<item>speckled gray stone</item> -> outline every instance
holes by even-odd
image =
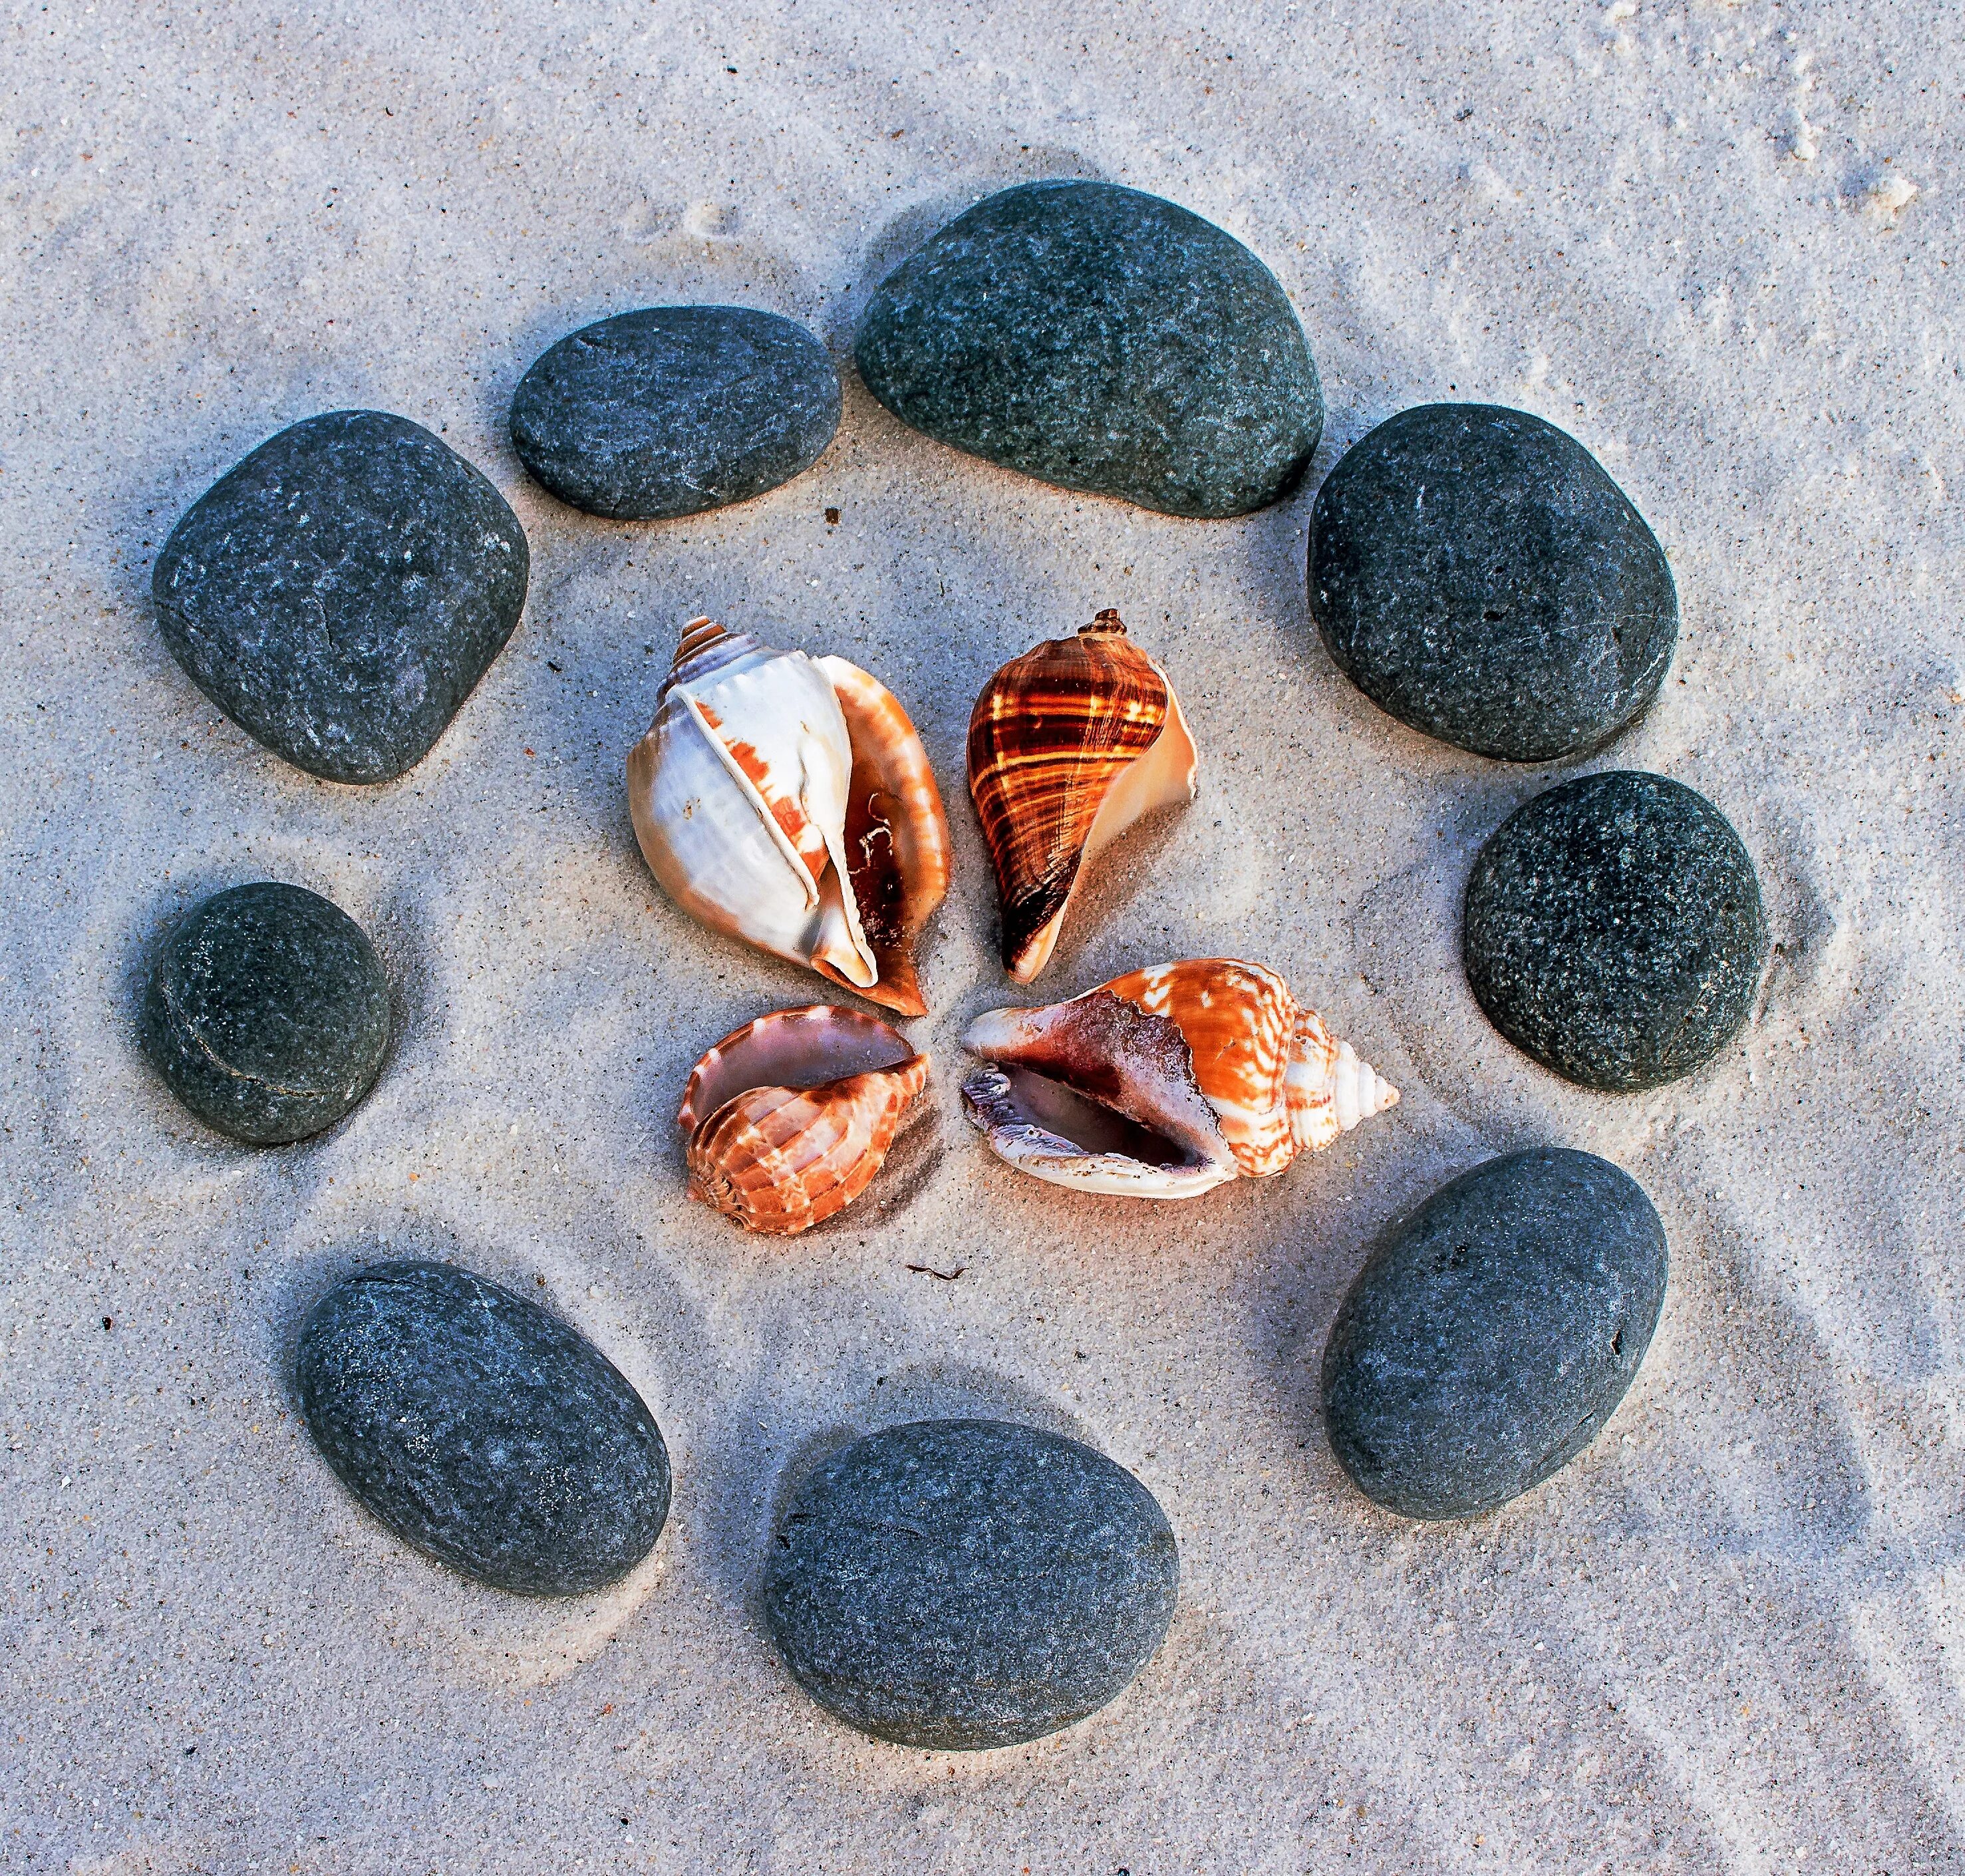
[[[268,748],[308,773],[339,783],[386,782],[415,765],[433,745],[516,628],[527,589],[529,551],[518,520],[490,481],[431,432],[399,416],[347,410],[307,418],[272,437],[216,482],[178,522],[153,569],[153,593],[163,638],[177,661],[217,707]]]
[[[824,346],[802,327],[775,314],[728,306],[694,305],[645,309],[603,320],[556,342],[535,361],[518,386],[510,417],[513,445],[529,473],[561,500],[595,515],[624,520],[683,516],[746,500],[786,481],[815,462],[835,433],[842,407],[839,379]]]
[[[1751,1013],[1768,937],[1754,864],[1725,816],[1697,793],[1662,776],[1610,771],[1570,780],[1532,799],[1491,837],[1478,857],[1466,888],[1462,950],[1468,982],[1483,1009],[1503,1036],[1543,1064],[1581,1086],[1613,1091],[1645,1089],[1676,1079],[1709,1061],[1738,1034]]]
[[[989,1420],[948,1420],[899,1425],[864,1438],[822,1465],[796,1494],[769,1550],[764,1570],[765,1607],[771,1630],[792,1672],[815,1700],[844,1721],[875,1736],[906,1745],[961,1751],[1015,1744],[1068,1726],[1114,1698],[1150,1658],[1166,1633],[1177,1596],[1178,1562],[1174,1534],[1153,1496],[1123,1467],[1076,1441],[1028,1427]]]
[[[1462,1518],[1491,1511],[1549,1477],[1591,1441],[1621,1400],[1645,1353],[1662,1305],[1668,1270],[1663,1225],[1641,1186],[1619,1168],[1587,1153],[1545,1147],[1491,1160],[1446,1184],[1379,1242],[1341,1305],[1324,1353],[1321,1381],[1328,1434],[1338,1459],[1365,1495],[1398,1514],[1419,1519]]]
[[[145,1049],[178,1098],[206,1124],[248,1144],[282,1144],[324,1130],[350,1112],[370,1090],[385,1057],[391,1027],[389,988],[379,959],[363,930],[330,900],[297,886],[269,881],[233,888],[204,899],[181,922],[165,941],[146,997],[142,1028]]]
[[[1324,420],[1321,390],[1301,324],[1283,288],[1256,255],[1222,229],[1159,197],[1101,182],[1053,181],[1019,185],[988,198],[945,227],[884,281],[869,304],[856,342],[857,368],[876,397],[904,423],[957,448],[1066,488],[1114,496],[1175,515],[1208,518],[1237,515],[1272,504],[1295,486],[1315,449]]]
[[[1615,736],[1653,700],[1670,663],[1678,626],[1674,585],[1664,552],[1641,515],[1586,449],[1566,433],[1528,413],[1475,404],[1439,404],[1401,411],[1352,446],[1322,485],[1313,509],[1309,562],[1311,610],[1334,661],[1380,707],[1420,732],[1483,755],[1532,762],[1587,752]]]
[[[668,1456],[657,1424],[633,1387],[587,1340],[527,1298],[451,1265],[397,1261],[371,1266],[331,1291],[313,1310],[300,1336],[296,1382],[309,1432],[330,1466],[366,1508],[405,1541],[482,1582],[516,1593],[552,1597],[588,1592],[619,1578],[648,1553],[665,1524],[671,1494]]]

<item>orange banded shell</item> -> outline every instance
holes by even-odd
[[[984,688],[972,712],[966,754],[970,787],[999,883],[1005,969],[1018,982],[1030,982],[1047,964],[1084,864],[1150,809],[1192,800],[1195,791],[1195,750],[1173,690],[1159,664],[1130,642],[1116,611],[1106,610],[1072,639],[1046,642],[1002,668]]]
[[[710,1048],[692,1072],[677,1118],[686,1136],[690,1196],[703,1201],[750,1230],[770,1234],[794,1235],[836,1214],[864,1192],[885,1160],[908,1108],[926,1086],[929,1062],[886,1023],[856,1012],[822,1004],[764,1015]]]

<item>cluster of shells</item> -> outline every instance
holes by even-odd
[[[627,764],[631,814],[646,861],[671,898],[692,915],[905,1018],[925,1015],[915,948],[949,886],[952,847],[941,796],[919,736],[902,703],[876,678],[843,658],[777,650],[703,618],[687,627],[648,729]],[[1023,1173],[1079,1190],[1158,1200],[1191,1198],[1237,1176],[1269,1177],[1399,1099],[1270,969],[1235,959],[1206,957],[1137,969],[1064,1002],[989,1011],[970,1025],[963,1045],[980,1064],[962,1086],[963,1111],[997,1155]],[[973,706],[966,745],[969,789],[999,885],[1004,968],[1021,984],[1045,969],[1087,863],[1150,812],[1195,798],[1197,751],[1167,674],[1107,610],[1070,639],[1044,642],[994,674]],[[868,1187],[928,1080],[928,1060],[886,1021],[849,1008],[821,1004],[765,1015],[717,1043],[692,1072],[679,1112],[692,1194],[754,1231],[793,1234],[834,1215]]]

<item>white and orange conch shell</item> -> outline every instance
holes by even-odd
[[[652,872],[675,903],[699,919],[908,1016],[925,1013],[912,957],[917,935],[947,891],[951,845],[940,795],[919,737],[899,702],[870,675],[841,658],[780,652],[700,618],[686,629],[649,729],[628,758],[629,806],[639,845]]]
[[[1196,959],[1134,971],[1060,1005],[987,1012],[970,1026],[963,1046],[988,1063],[963,1084],[963,1109],[999,1157],[1036,1177],[1079,1189],[1153,1199],[1191,1198],[1239,1176],[1268,1176],[1397,1102],[1399,1093],[1295,999],[1283,979],[1264,967],[1231,959]]]
[[[929,1061],[886,1022],[855,1011],[822,1005],[768,1014],[736,1031],[709,1050],[692,1072],[677,1119],[685,1136],[690,1193],[755,1232],[796,1234],[837,1213],[864,1192],[886,1159],[907,1109],[926,1086]]]
[[[1044,642],[995,672],[973,706],[966,747],[969,787],[999,883],[1003,966],[1016,982],[1030,983],[1047,964],[1085,867],[1113,841],[1151,810],[1192,801],[1196,792],[1196,751],[1177,699],[1162,667],[1130,639],[1116,610],[1105,610],[1073,638]]]

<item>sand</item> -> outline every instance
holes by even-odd
[[[1965,1299],[1957,1261],[1964,925],[1958,159],[1965,56],[1949,8],[783,4],[18,8],[7,26],[3,1867],[11,1871],[1890,1871],[1960,1868],[1965,1842]],[[1650,1096],[1606,1096],[1558,1082],[1487,1027],[1457,964],[1459,893],[1484,836],[1558,771],[1530,772],[1426,742],[1376,712],[1308,629],[1301,573],[1310,498],[1336,456],[1410,403],[1466,396],[1528,407],[1571,430],[1627,489],[1673,556],[1685,629],[1657,706],[1585,767],[1632,766],[1705,792],[1758,859],[1777,940],[1757,1015],[1709,1070]],[[650,526],[602,523],[529,484],[503,413],[542,346],[580,323],[635,305],[693,298],[783,311],[844,359],[871,283],[926,230],[994,187],[1050,175],[1098,175],[1153,189],[1219,220],[1275,266],[1304,315],[1332,412],[1304,492],[1241,521],[1196,523],[1015,478],[904,431],[848,373],[838,439],[814,471],[721,515]],[[626,753],[683,621],[704,612],[879,672],[912,710],[950,796],[959,872],[928,950],[937,1118],[842,1224],[789,1245],[756,1241],[686,1199],[671,1121],[689,1063],[711,1040],[816,982],[713,938],[661,898],[635,848],[624,802]],[[958,1118],[958,1045],[971,1015],[1013,999],[995,961],[993,887],[961,795],[970,700],[999,661],[1114,605],[1174,674],[1202,752],[1203,793],[1111,857],[1044,981],[1060,995],[1166,956],[1237,951],[1279,968],[1406,1092],[1395,1111],[1285,1176],[1149,1210],[1020,1180]],[[1159,1656],[1124,1697],[1089,1723],[1028,1747],[966,1757],[903,1752],[849,1733],[789,1681],[755,1608],[758,1548],[788,1475],[835,1438],[898,1418],[979,1407],[1077,1432],[1134,1468],[1180,1535],[1181,1611]],[[311,780],[224,722],[171,662],[147,600],[149,571],[174,519],[249,447],[323,409],[367,404],[429,424],[506,492],[528,528],[535,583],[519,632],[430,758],[373,790]],[[1439,1179],[1538,1141],[1594,1149],[1629,1170],[1670,1234],[1663,1321],[1630,1395],[1570,1468],[1500,1514],[1421,1528],[1381,1514],[1348,1485],[1319,1420],[1314,1370],[1330,1319],[1372,1234]],[[296,1430],[288,1363],[297,1320],[336,1274],[388,1250],[452,1257],[528,1289],[585,1330],[636,1381],[668,1437],[674,1517],[651,1559],[616,1591],[535,1604],[479,1589],[410,1553],[356,1509]],[[259,877],[331,894],[376,935],[399,989],[400,1036],[358,1113],[322,1139],[280,1151],[236,1149],[202,1130],[161,1087],[133,1040],[150,948],[170,917],[207,890]]]

